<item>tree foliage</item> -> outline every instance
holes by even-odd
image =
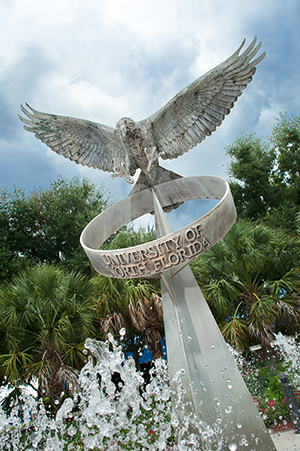
[[[274,187],[272,183],[272,173],[275,162],[275,152],[265,143],[261,139],[257,138],[253,135],[238,137],[235,142],[226,149],[232,160],[230,164],[229,174],[234,178],[231,182],[231,188],[237,210],[240,216],[246,218],[257,219],[265,216],[269,209],[276,205],[275,199],[276,195]]]
[[[139,279],[114,279],[99,275],[94,278],[95,297],[97,309],[97,316],[99,319],[99,325],[104,333],[106,338],[108,332],[113,333],[116,338],[121,340],[124,352],[130,352],[133,354],[137,368],[139,368],[139,358],[145,347],[152,347],[152,358],[162,357],[162,350],[160,342],[163,338],[163,317],[162,302],[159,290],[155,287],[151,281]]]
[[[95,305],[93,297],[93,284],[81,274],[73,272],[67,272],[51,265],[44,265],[25,270],[19,276],[15,276],[10,283],[0,289],[0,314],[1,332],[0,377],[17,384],[27,381],[32,381],[34,377],[38,379],[38,391],[40,396],[47,397],[53,402],[62,398],[61,393],[71,390],[70,384],[75,385],[77,371],[86,359],[83,353],[84,342],[87,337],[93,337],[95,333],[94,325]]]
[[[280,114],[271,136],[265,141],[252,135],[244,136],[237,138],[234,143],[227,147],[226,151],[231,156],[231,162],[228,169],[231,187],[238,213],[240,218],[259,220],[270,226],[292,231],[298,227],[296,220],[300,205],[300,117],[284,115]]]
[[[75,177],[69,181],[58,176],[58,180],[52,181],[48,189],[41,188],[33,191],[27,196],[25,190],[17,188],[10,190],[0,189],[0,265],[2,281],[29,264],[48,263],[63,264],[69,268],[89,272],[89,263],[79,243],[79,238],[83,229],[91,219],[105,209],[108,204],[108,198],[106,190],[102,187],[98,188],[86,178]]]
[[[124,227],[110,238],[102,247],[106,249],[120,249],[137,246],[137,245],[149,242],[156,239],[156,233],[154,229],[149,226],[146,230],[140,226],[136,231],[132,225],[127,225],[129,226]]]
[[[112,332],[117,339],[122,339],[122,345],[125,352],[130,352],[133,354],[137,368],[139,368],[139,354],[147,347],[151,348],[152,352],[152,358],[162,357],[162,349],[160,341],[163,339],[163,320],[162,301],[160,295],[160,286],[158,278],[151,281],[143,279],[119,279],[109,278],[98,274],[94,279],[96,300],[97,304],[97,315],[99,319],[99,324],[106,337],[108,332]],[[131,224],[121,230],[101,247],[108,249],[122,249],[135,246],[156,239],[156,233],[154,229],[149,227],[146,229],[140,228],[135,230]],[[120,330],[124,330],[124,335],[120,337]]]
[[[226,340],[240,349],[246,348],[252,343],[260,343],[267,346],[272,340],[274,332],[292,333],[299,330],[300,308],[300,241],[296,238],[262,225],[238,221],[223,239],[194,262],[193,267],[194,272],[208,300],[209,304]]]
[[[139,353],[147,344],[158,356],[161,351],[158,344],[163,335],[163,314],[158,281],[112,279],[99,275],[95,276],[79,243],[80,234],[89,221],[108,206],[109,199],[103,187],[98,188],[88,180],[75,177],[70,182],[60,177],[46,189],[33,190],[28,196],[23,189],[0,190],[0,268],[2,284],[0,291],[0,376],[19,382],[37,377],[41,388],[52,401],[58,399],[66,381],[76,385],[76,372],[81,366],[84,357],[82,353],[84,340],[88,337],[104,338],[109,331],[119,338],[125,351],[132,351],[138,368]],[[251,135],[238,138],[227,150],[232,160],[229,167],[230,182],[239,216],[254,222],[240,220],[220,243],[207,251],[193,263],[193,270],[209,302],[210,306],[226,340],[241,349],[257,342],[267,345],[272,340],[274,332],[290,333],[299,330],[300,311],[299,307],[300,285],[300,240],[283,232],[279,228],[296,231],[300,228],[300,118],[281,115],[268,142]],[[117,249],[131,247],[155,239],[154,229],[136,230],[129,226],[117,232],[102,246],[106,249]],[[72,269],[83,271],[94,278],[88,280]]]

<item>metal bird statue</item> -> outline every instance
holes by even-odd
[[[126,117],[119,120],[115,128],[86,120],[38,112],[27,104],[27,110],[23,105],[21,108],[26,118],[19,116],[26,130],[34,133],[36,137],[57,153],[77,163],[110,172],[112,177],[122,177],[127,183],[134,183],[133,176],[138,168],[142,170],[133,192],[180,176],[159,166],[158,159],[174,159],[191,149],[216,130],[230,111],[238,97],[251,81],[256,70],[256,66],[265,56],[265,52],[254,59],[262,44],[256,45],[256,36],[248,47],[242,54],[239,54],[246,41],[225,61],[196,80],[181,91],[159,110],[148,118],[138,122]]]

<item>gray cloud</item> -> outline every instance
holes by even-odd
[[[98,183],[104,182],[119,200],[127,195],[132,188],[122,180],[112,180],[109,174],[79,166],[55,154],[23,129],[17,118],[20,103],[26,101],[42,111],[84,118],[112,125],[122,116],[130,116],[137,120],[143,119],[154,112],[186,85],[233,53],[245,36],[249,42],[256,33],[263,42],[263,50],[267,50],[267,57],[259,66],[253,81],[246,90],[220,128],[196,148],[176,160],[164,162],[164,166],[183,175],[210,175],[224,176],[228,159],[224,150],[240,133],[256,132],[259,136],[270,134],[279,110],[300,115],[299,45],[300,35],[298,23],[300,8],[298,0],[291,0],[285,4],[268,0],[262,2],[255,0],[248,4],[235,0],[209,0],[163,1],[109,0],[85,2],[81,0],[55,0],[47,2],[13,0],[6,3],[3,12],[0,39],[8,44],[0,50],[0,151],[1,155],[0,186],[18,185],[30,189],[40,186],[48,186],[50,180],[60,174],[69,178],[78,173],[91,178]]]

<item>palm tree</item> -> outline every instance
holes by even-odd
[[[96,291],[97,313],[101,328],[105,335],[109,332],[113,333],[116,337],[121,338],[124,351],[132,352],[137,368],[140,369],[139,360],[139,351],[147,346],[152,349],[152,358],[157,358],[162,356],[162,350],[160,341],[163,339],[163,318],[162,301],[158,291],[150,281],[144,280],[130,279],[126,280],[120,279],[114,279],[99,275],[94,278],[95,293]],[[122,334],[126,331],[126,335]]]
[[[152,293],[150,299],[147,298],[139,299],[135,305],[131,299],[128,306],[129,315],[133,325],[139,333],[142,333],[146,346],[152,349],[152,359],[161,358],[163,355],[161,343],[163,339],[162,332],[163,311],[162,300],[156,293]]]
[[[31,382],[35,377],[38,381],[38,396],[48,397],[53,405],[62,399],[62,393],[68,391],[72,392],[76,385],[78,372],[85,360],[83,352],[85,338],[94,334],[93,324],[95,309],[95,304],[92,297],[93,285],[81,275],[73,272],[67,273],[53,266],[45,265],[26,270],[0,291],[0,299],[1,319],[5,326],[2,332],[5,345],[0,356],[0,375],[17,384],[25,381]]]
[[[272,341],[274,332],[279,331],[290,333],[299,328],[300,310],[299,298],[300,292],[300,241],[296,238],[271,229],[265,226],[239,221],[221,241],[195,261],[193,265],[194,272],[207,298],[213,313],[226,340],[240,349],[247,347],[253,342],[260,342],[265,348]]]

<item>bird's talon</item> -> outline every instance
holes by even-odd
[[[113,178],[121,177],[128,183],[133,184],[134,182],[134,180],[130,175],[126,167],[126,165],[123,161],[121,164],[121,167],[123,168],[115,168],[114,166],[113,171],[115,171],[111,174],[111,178],[115,179]]]

